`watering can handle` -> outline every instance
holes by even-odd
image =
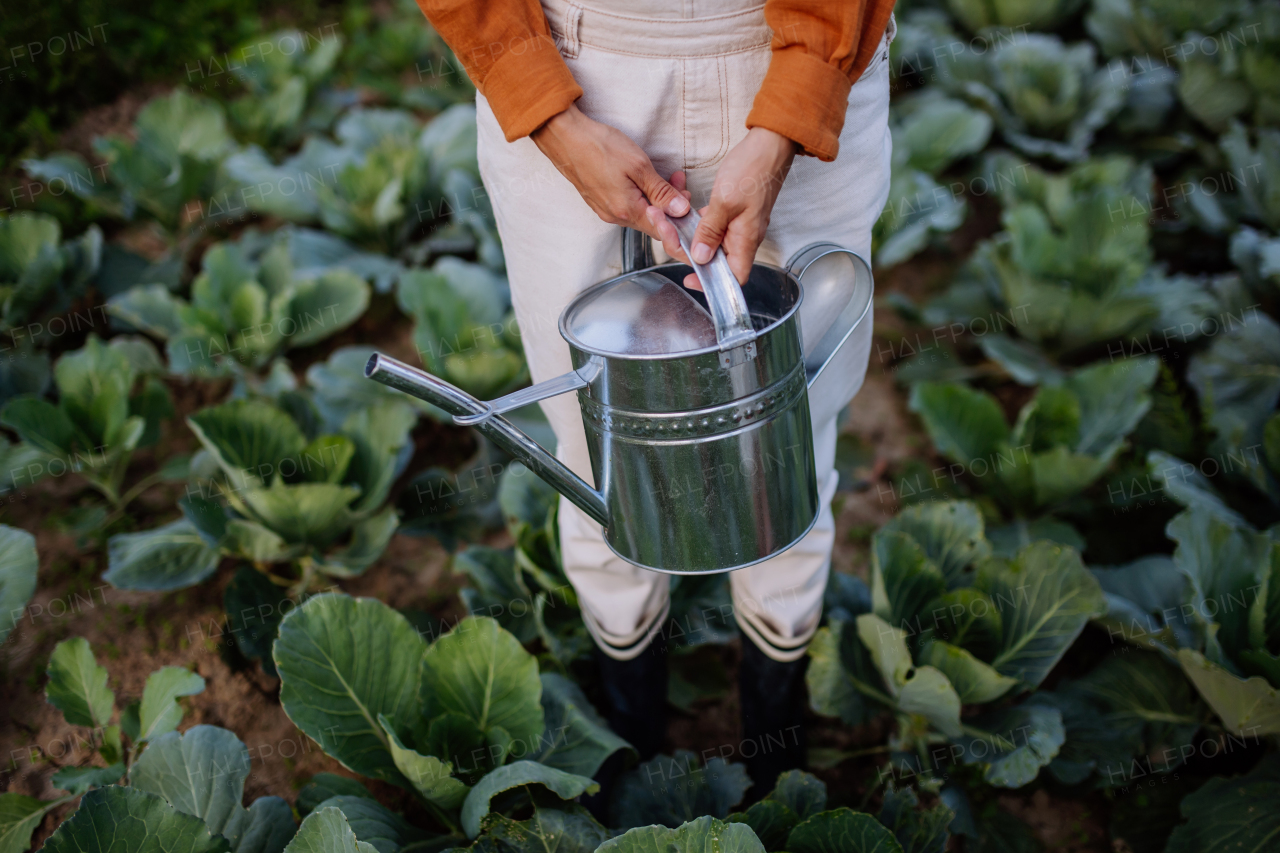
[[[600,524],[608,528],[608,512],[602,493],[591,487],[534,440],[497,413],[499,406],[504,411],[517,406],[505,404],[506,399],[485,403],[437,377],[380,353],[374,353],[366,364],[365,376],[387,386],[407,393],[441,408],[458,420],[468,422],[497,445],[515,457]],[[563,393],[573,381],[576,372],[552,381],[554,393]],[[547,393],[542,397],[527,395],[518,402],[523,405],[554,394]]]
[[[805,299],[832,299],[828,289],[835,287],[848,291],[848,296],[840,307],[839,312],[822,337],[804,353],[807,384],[811,390],[826,368],[865,318],[871,307],[874,290],[874,282],[869,265],[861,256],[834,243],[814,243],[798,251],[787,263],[787,270],[800,281],[805,290]],[[844,255],[852,265],[852,280],[847,276],[832,277],[827,270],[814,264],[831,255]]]
[[[677,232],[681,247],[689,258],[690,264],[703,288],[714,324],[719,348],[723,351],[748,343],[755,339],[756,335],[741,287],[729,266],[727,258],[722,248],[717,248],[710,262],[705,265],[698,264],[692,260],[691,246],[701,217],[695,210],[691,210],[683,217],[669,217]]]

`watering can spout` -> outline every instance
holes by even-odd
[[[482,402],[458,388],[430,374],[382,354],[374,353],[366,364],[365,376],[387,386],[404,392],[435,405],[454,417],[455,421],[473,426],[498,446],[516,458],[600,524],[608,528],[608,514],[603,494],[591,487],[544,448],[497,412],[542,398],[526,393],[522,399],[505,406]]]

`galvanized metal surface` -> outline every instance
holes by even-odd
[[[587,289],[562,313],[559,330],[569,344],[574,371],[487,404],[424,372],[379,355],[369,361],[367,376],[432,402],[476,428],[522,461],[604,526],[605,542],[623,559],[652,570],[680,574],[730,571],[770,558],[798,542],[816,521],[819,509],[808,399],[816,380],[870,306],[870,272],[858,256],[829,244],[803,249],[789,265],[793,272],[757,263],[739,292],[751,312],[752,339],[729,348],[707,338],[705,327],[691,334],[678,324],[702,318],[688,309],[706,309],[704,295],[664,290],[667,282],[679,286],[691,268],[678,263],[629,272]],[[501,412],[572,390],[578,393],[596,487],[591,487],[502,417]],[[810,281],[837,319],[806,349],[797,317],[803,293],[798,275]],[[645,250],[624,238],[624,262],[645,258]],[[599,336],[598,322],[614,325],[613,336]],[[689,349],[691,339],[704,345]]]

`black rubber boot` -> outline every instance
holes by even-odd
[[[753,783],[747,794],[747,803],[758,801],[772,790],[780,773],[794,769],[804,769],[806,761],[805,712],[805,674],[808,660],[807,655],[793,662],[779,662],[770,658],[743,633],[739,681],[743,728],[742,755]]]
[[[644,651],[630,660],[616,660],[596,647],[595,654],[606,699],[605,715],[612,729],[636,748],[641,761],[650,759],[662,749],[666,739],[668,673],[667,650],[664,638],[659,633]]]
[[[666,740],[668,671],[666,642],[660,633],[644,651],[631,660],[621,661],[608,656],[597,647],[595,653],[605,698],[604,714],[612,730],[636,748],[641,762],[653,758],[662,748]],[[609,807],[616,781],[624,768],[625,753],[619,751],[606,760],[594,777],[601,787],[597,794],[583,797],[582,803],[602,824],[609,826]]]

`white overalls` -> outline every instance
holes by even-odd
[[[594,0],[590,6],[564,0],[543,0],[543,6],[561,54],[584,93],[577,106],[589,117],[619,129],[645,151],[662,177],[684,169],[696,208],[706,205],[719,162],[747,132],[744,122],[769,64],[771,34],[757,0],[695,0],[683,0]],[[568,348],[555,325],[563,309],[583,288],[621,273],[620,227],[602,222],[528,137],[509,144],[483,96],[477,96],[479,166],[502,239],[515,312],[535,383],[572,370]],[[828,240],[870,258],[871,232],[888,196],[890,163],[888,44],[895,32],[892,20],[881,48],[851,92],[837,160],[828,164],[807,156],[797,157],[781,190],[756,261],[782,266],[799,248]],[[869,314],[831,369],[844,377],[840,392],[810,401],[822,514],[810,533],[794,547],[768,561],[731,573],[734,614],[740,627],[772,658],[782,661],[799,659],[818,624],[834,539],[834,521],[830,506],[838,478],[834,468],[837,416],[861,387],[870,348],[872,319]],[[669,603],[668,576],[635,567],[615,555],[604,542],[600,526],[563,498],[559,513],[564,569],[578,594],[587,626],[604,652],[620,660],[636,656],[663,626]],[[541,404],[558,438],[558,457],[589,484],[593,478],[576,394],[566,394]],[[802,302],[801,328],[825,328],[833,318],[808,315]]]

